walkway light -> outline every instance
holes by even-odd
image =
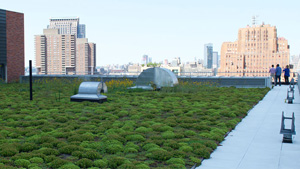
[[[283,141],[281,142],[288,143],[292,143],[292,135],[296,135],[295,126],[295,120],[294,113],[293,111],[292,117],[286,117],[284,116],[284,112],[282,112],[282,118],[281,127],[280,134],[283,134]],[[289,129],[285,128],[285,120],[288,119],[292,120],[291,123],[291,128]]]

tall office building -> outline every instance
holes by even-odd
[[[284,38],[280,37],[277,37],[277,30],[275,26],[267,25],[264,24],[260,25],[256,25],[248,26],[245,28],[240,28],[238,34],[238,40],[234,42],[223,42],[221,50],[221,66],[219,70],[219,75],[232,76],[269,76],[269,69],[273,63],[275,67],[278,63],[282,68],[289,64],[290,56],[288,41]]]
[[[148,55],[143,55],[142,60],[142,64],[143,64],[147,65],[149,62],[149,60]]]
[[[78,36],[76,37],[81,38],[86,38],[86,28],[85,24],[79,24],[78,31]]]
[[[83,24],[79,24],[79,19],[78,17],[76,18],[50,18],[50,26],[49,24],[47,28],[50,29],[57,29],[59,30],[59,34],[75,34],[77,38],[85,38],[85,25]]]
[[[209,44],[205,44],[204,47],[204,67],[208,68],[208,69],[212,68],[213,64],[213,44],[211,43],[207,43]]]
[[[172,60],[171,65],[171,66],[176,67],[180,65],[181,64],[181,60],[180,57],[176,57]]]
[[[214,50],[213,54],[212,65],[213,63],[213,68],[218,68],[219,66],[219,57],[218,52],[215,52]]]
[[[163,65],[168,65],[169,63],[168,64],[168,59],[165,59],[163,63],[165,64]]]
[[[89,43],[87,38],[77,38],[77,31],[74,31],[76,26],[72,30],[72,25],[78,25],[79,18],[78,20],[70,20],[70,28],[64,28],[58,24],[52,23],[50,19],[50,26],[48,26],[48,29],[44,29],[43,35],[35,35],[35,47],[36,63],[37,73],[40,74],[94,74],[96,70],[96,45],[93,43]],[[61,23],[60,19],[54,19],[55,22]],[[59,28],[54,28],[53,24],[54,25]]]
[[[10,82],[14,82],[19,80],[19,76],[24,74],[25,69],[24,66],[24,14],[16,12],[0,9],[0,81]]]
[[[152,57],[149,57],[148,59],[149,63],[152,63]]]

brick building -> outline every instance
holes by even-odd
[[[11,82],[15,82],[19,80],[19,76],[24,74],[25,69],[24,66],[24,14],[22,13],[14,12],[0,9],[0,81]]]
[[[48,29],[44,29],[43,35],[35,35],[35,46],[36,66],[38,74],[67,74],[71,75],[76,74],[78,75],[93,74],[96,72],[96,44],[88,42],[88,38],[76,38],[80,35],[78,27],[79,23],[79,18],[71,19],[73,18],[68,19],[66,18],[60,19],[50,19],[50,26],[48,26]],[[85,37],[85,33],[80,36],[81,37]]]
[[[290,55],[288,42],[285,38],[277,37],[277,30],[275,26],[266,25],[262,24],[263,25],[256,25],[248,26],[245,28],[240,28],[238,34],[238,40],[234,42],[223,42],[221,50],[221,59],[220,68],[217,75],[224,76],[269,76],[269,70],[272,64],[276,67],[277,63],[283,68],[287,65],[289,65]]]

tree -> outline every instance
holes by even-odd
[[[154,63],[151,62],[147,64],[147,67],[160,67],[161,64],[159,63],[154,62]]]

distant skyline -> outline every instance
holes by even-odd
[[[109,64],[125,64],[129,62],[137,63],[141,63],[143,54],[152,57],[153,62],[163,61],[165,59],[171,60],[176,57],[180,57],[183,62],[194,61],[194,58],[203,59],[203,45],[212,42],[214,50],[220,52],[222,43],[230,41],[233,42],[238,38],[238,29],[252,24],[252,15],[258,15],[258,24],[264,23],[276,26],[278,37],[286,37],[290,46],[290,55],[300,55],[300,10],[299,12],[300,1],[294,0],[283,1],[277,0],[269,0],[261,1],[257,0],[247,1],[228,0],[230,1],[214,0],[210,1],[188,0],[145,0],[141,1],[137,0],[92,0],[82,1],[76,0],[70,1],[54,0],[50,1],[30,0],[25,1],[17,0],[12,0],[8,1],[0,0],[2,9],[24,13],[25,21],[25,65],[28,66],[28,60],[34,60],[34,35],[39,35],[43,33],[43,29],[46,29],[50,18],[61,17],[79,17],[81,23],[86,25],[86,34],[90,42],[96,43],[97,49],[97,66],[101,66]]]

